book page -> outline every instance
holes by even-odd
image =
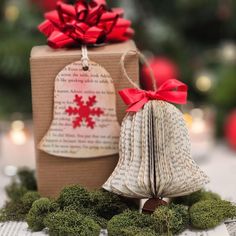
[[[133,197],[133,193],[126,187],[125,180],[125,174],[127,173],[129,165],[131,158],[131,129],[133,117],[132,115],[127,115],[123,121],[122,124],[121,136],[120,141],[120,159],[121,159],[116,168],[113,175],[112,176],[111,183],[110,181],[112,191],[127,197]]]
[[[150,162],[149,153],[148,142],[149,144],[148,136],[149,128],[148,130],[149,125],[150,111],[150,103],[144,106],[142,114],[142,157],[141,164],[138,177],[138,181],[139,185],[144,187],[147,190],[145,191],[151,195],[152,191],[151,189],[150,174]]]
[[[142,110],[137,112],[136,113],[132,122],[131,145],[131,159],[128,170],[125,177],[125,182],[128,189],[133,192],[135,197],[138,198],[142,198],[151,197],[150,193],[145,190],[138,182],[138,175],[140,171],[141,162],[142,158],[142,115],[143,111]]]
[[[54,101],[54,110],[53,119],[48,131],[38,146],[42,150],[50,154],[58,156],[76,158],[83,158],[104,156],[118,153],[118,149],[120,126],[117,120],[116,109],[116,96],[113,81],[109,73],[97,63],[90,61],[88,71],[83,71],[81,61],[77,61],[65,67],[57,76],[55,80]]]

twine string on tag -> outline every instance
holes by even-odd
[[[139,87],[129,76],[126,70],[125,65],[125,61],[128,54],[131,53],[137,54],[141,60],[147,67],[149,71],[152,81],[154,91],[156,91],[157,90],[156,81],[153,70],[152,69],[146,57],[140,52],[136,50],[127,50],[122,56],[120,62],[123,75],[134,87],[139,89]]]
[[[89,63],[88,52],[87,47],[86,45],[82,45],[81,49],[82,53],[81,62],[82,60],[82,67],[84,71],[87,71],[89,68]]]

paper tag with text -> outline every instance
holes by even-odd
[[[84,158],[104,156],[118,153],[118,147],[120,127],[117,119],[116,110],[116,96],[113,81],[109,73],[101,66],[95,62],[89,61],[89,70],[85,71],[83,70],[81,61],[77,61],[67,66],[60,71],[55,80],[54,101],[54,112],[52,121],[48,131],[39,144],[38,148],[50,154],[58,156],[76,158]]]

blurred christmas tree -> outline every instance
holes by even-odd
[[[124,8],[129,9],[128,13],[134,24],[136,32],[135,39],[139,48],[158,56],[162,55],[166,56],[175,61],[178,66],[181,73],[180,79],[186,82],[189,86],[189,98],[196,106],[205,105],[212,105],[216,110],[217,133],[222,134],[224,120],[230,110],[236,107],[236,45],[233,43],[236,38],[236,1],[226,0],[211,0],[207,1],[201,0],[169,0],[165,1],[145,0],[132,0],[130,1],[122,1]]]
[[[37,32],[37,25],[42,19],[41,13],[25,0],[17,1],[18,0],[12,1],[1,0],[0,7],[0,33],[1,37],[0,44],[0,93],[1,97],[0,102],[0,117],[8,116],[15,112],[30,113],[31,109],[31,100],[29,68],[29,61],[30,51],[33,45],[38,44],[43,42],[43,37]]]
[[[226,114],[236,106],[236,101],[235,97],[236,89],[236,47],[234,43],[236,36],[236,1],[228,0],[168,0],[164,1],[148,0],[131,0],[111,1],[107,0],[108,4],[114,6],[122,6],[125,10],[128,18],[132,20],[136,32],[135,39],[139,48],[150,54],[161,56],[166,56],[175,62],[179,68],[180,74],[180,78],[189,85],[189,98],[196,106],[204,104],[210,104],[216,107],[218,114],[219,127],[221,128]],[[0,5],[0,33],[1,37],[0,44],[0,92],[1,96],[0,103],[0,116],[10,114],[15,111],[24,112],[30,112],[31,107],[30,102],[30,90],[29,67],[28,59],[31,47],[34,45],[45,43],[45,39],[37,32],[37,24],[43,20],[42,10],[48,10],[54,7],[56,0],[1,0]],[[73,0],[68,0],[67,2],[73,3]]]

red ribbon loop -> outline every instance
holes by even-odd
[[[129,107],[126,111],[129,112],[136,112],[143,108],[144,105],[150,100],[161,100],[173,103],[180,104],[185,104],[187,100],[187,92],[188,88],[187,85],[175,79],[170,79],[165,82],[155,91],[147,91],[139,89],[134,88],[130,88],[119,91],[120,96],[123,100]]]
[[[38,27],[41,32],[48,37],[48,43],[51,47],[56,48],[75,46],[79,46],[83,44],[89,45],[94,44],[125,41],[132,37],[134,33],[133,29],[130,28],[131,22],[123,18],[123,10],[118,8],[114,9],[109,9],[106,4],[105,0],[93,0],[89,1],[83,0],[78,0],[75,5],[71,5],[58,1],[56,10],[46,13],[45,16],[46,20],[42,23]]]

